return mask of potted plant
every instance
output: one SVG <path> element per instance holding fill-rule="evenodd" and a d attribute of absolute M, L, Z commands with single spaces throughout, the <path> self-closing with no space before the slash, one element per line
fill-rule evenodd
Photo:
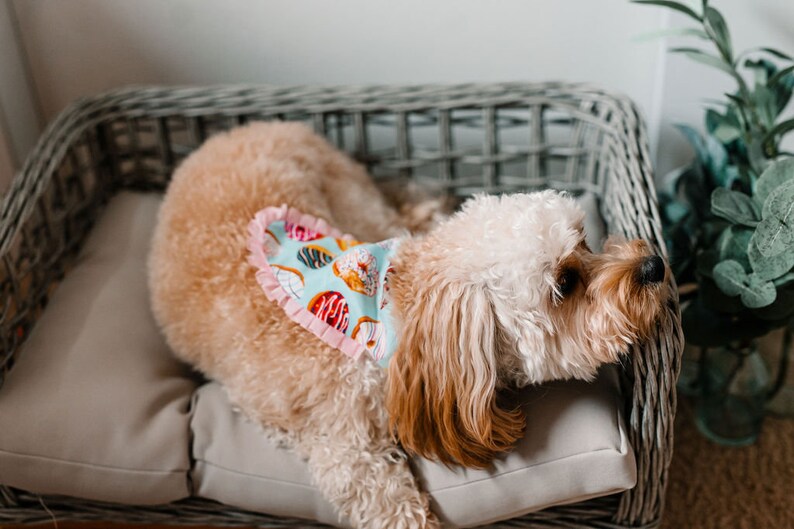
<path fill-rule="evenodd" d="M 694 23 L 692 27 L 672 29 L 665 34 L 693 37 L 713 48 L 680 47 L 669 50 L 711 67 L 717 68 L 733 78 L 737 89 L 710 103 L 705 112 L 705 135 L 686 125 L 677 126 L 695 149 L 696 157 L 690 165 L 670 173 L 659 182 L 659 198 L 672 270 L 680 287 L 683 310 L 682 319 L 687 343 L 701 347 L 700 369 L 695 379 L 699 393 L 698 422 L 702 431 L 714 439 L 738 445 L 754 441 L 759 429 L 765 400 L 781 386 L 787 368 L 789 343 L 784 343 L 777 381 L 773 383 L 757 350 L 756 339 L 777 328 L 786 328 L 784 342 L 790 341 L 794 309 L 794 153 L 782 151 L 781 140 L 794 129 L 794 121 L 780 118 L 794 90 L 794 58 L 772 48 L 755 48 L 735 54 L 727 24 L 721 13 L 706 0 L 702 0 L 699 11 L 681 2 L 657 0 L 631 0 L 635 3 L 662 6 L 683 13 Z"/>

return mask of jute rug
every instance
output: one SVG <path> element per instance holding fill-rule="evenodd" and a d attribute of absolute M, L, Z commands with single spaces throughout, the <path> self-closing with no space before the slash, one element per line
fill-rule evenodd
<path fill-rule="evenodd" d="M 666 509 L 662 529 L 794 529 L 794 419 L 766 418 L 758 443 L 750 447 L 734 448 L 719 446 L 709 441 L 698 432 L 694 422 L 693 406 L 689 400 L 682 398 L 679 403 L 676 425 L 675 450 L 671 467 Z"/>

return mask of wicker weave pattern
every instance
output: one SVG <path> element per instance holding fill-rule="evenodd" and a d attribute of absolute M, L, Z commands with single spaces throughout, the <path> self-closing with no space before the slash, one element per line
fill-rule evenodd
<path fill-rule="evenodd" d="M 550 187 L 574 192 L 593 191 L 601 198 L 601 209 L 610 231 L 645 239 L 665 253 L 643 123 L 631 101 L 581 84 L 512 84 L 391 87 L 285 87 L 141 88 L 121 90 L 76 102 L 49 126 L 1 205 L 0 229 L 0 384 L 56 283 L 66 273 L 105 201 L 121 188 L 164 190 L 174 166 L 211 134 L 253 120 L 301 120 L 367 165 L 377 178 L 410 178 L 459 197 L 476 192 L 510 192 Z M 631 365 L 624 370 L 630 438 L 638 464 L 638 486 L 618 496 L 542 511 L 502 526 L 572 527 L 655 526 L 661 516 L 672 444 L 672 425 L 675 409 L 675 386 L 683 341 L 677 300 L 673 300 L 661 319 L 657 338 L 634 348 Z M 209 502 L 192 500 L 157 509 L 140 509 L 47 497 L 46 504 L 62 519 L 103 519 L 235 525 L 286 525 L 283 520 L 225 509 Z M 0 521 L 43 521 L 47 517 L 36 496 L 0 486 Z"/>

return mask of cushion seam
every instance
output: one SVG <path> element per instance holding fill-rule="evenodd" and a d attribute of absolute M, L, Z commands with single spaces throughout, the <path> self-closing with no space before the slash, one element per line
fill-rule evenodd
<path fill-rule="evenodd" d="M 427 489 L 427 492 L 432 493 L 446 491 L 468 486 L 474 483 L 490 480 L 494 478 L 511 475 L 511 474 L 547 464 L 555 463 L 567 459 L 600 452 L 609 451 L 617 453 L 621 453 L 621 451 L 611 448 L 601 448 L 603 449 L 594 450 L 573 454 L 512 470 L 460 484 L 436 489 Z M 229 468 L 206 460 L 201 458 L 197 458 L 196 462 L 225 471 L 243 476 L 247 476 L 265 481 L 276 483 L 280 483 L 293 485 L 309 489 L 316 490 L 315 486 L 261 475 Z"/>
<path fill-rule="evenodd" d="M 251 477 L 257 479 L 274 483 L 294 485 L 303 488 L 317 491 L 316 486 L 282 479 L 275 478 L 229 468 L 197 457 L 196 462 L 201 463 L 207 466 L 238 475 Z"/>
<path fill-rule="evenodd" d="M 468 486 L 475 483 L 491 480 L 498 477 L 506 476 L 544 465 L 554 463 L 568 459 L 578 457 L 585 455 L 608 451 L 619 454 L 624 453 L 615 448 L 601 448 L 603 449 L 592 450 L 569 455 L 530 465 L 497 474 L 474 480 L 468 481 L 464 483 L 435 489 L 426 490 L 431 493 L 446 491 Z"/>
<path fill-rule="evenodd" d="M 171 470 L 147 469 L 138 469 L 121 467 L 85 462 L 74 461 L 47 456 L 21 453 L 0 449 L 0 456 L 5 455 L 12 457 L 32 459 L 37 459 L 47 461 L 51 461 L 64 464 L 92 468 L 117 471 L 140 473 L 163 474 L 180 474 L 189 472 L 190 468 Z"/>

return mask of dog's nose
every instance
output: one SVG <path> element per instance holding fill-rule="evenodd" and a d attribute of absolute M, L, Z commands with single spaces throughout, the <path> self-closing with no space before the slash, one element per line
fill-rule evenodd
<path fill-rule="evenodd" d="M 665 276 L 665 264 L 661 257 L 657 255 L 654 255 L 644 258 L 639 268 L 639 282 L 644 285 L 654 284 L 662 281 Z"/>

